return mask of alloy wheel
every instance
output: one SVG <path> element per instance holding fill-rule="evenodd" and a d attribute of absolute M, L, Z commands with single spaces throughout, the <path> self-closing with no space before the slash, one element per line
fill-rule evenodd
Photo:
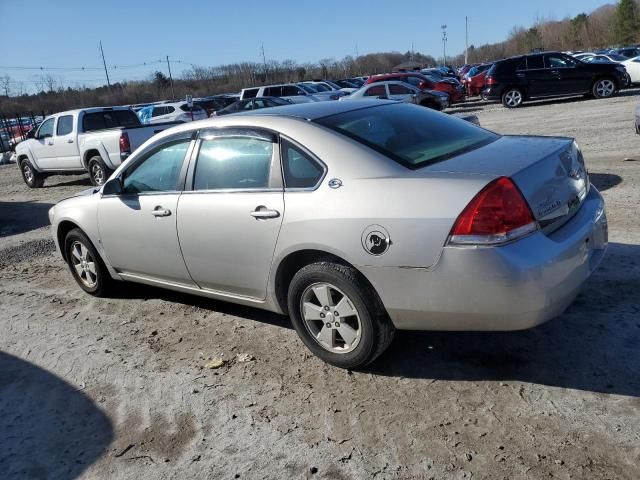
<path fill-rule="evenodd" d="M 94 163 L 91 168 L 91 174 L 93 178 L 96 185 L 101 185 L 104 183 L 105 179 L 105 174 L 104 170 L 99 164 L 95 163 Z"/>
<path fill-rule="evenodd" d="M 517 107 L 522 101 L 522 95 L 520 91 L 516 90 L 510 90 L 505 96 L 505 101 L 509 107 Z"/>
<path fill-rule="evenodd" d="M 598 82 L 596 89 L 598 96 L 603 97 L 608 97 L 612 95 L 615 90 L 615 84 L 610 80 L 606 79 Z"/>
<path fill-rule="evenodd" d="M 360 317 L 353 303 L 344 292 L 333 285 L 328 283 L 316 283 L 307 287 L 301 297 L 300 304 L 301 314 L 306 328 L 317 343 L 325 349 L 333 353 L 343 354 L 353 351 L 360 341 L 362 332 Z"/>
<path fill-rule="evenodd" d="M 96 263 L 89 250 L 84 244 L 79 241 L 74 241 L 71 246 L 70 250 L 71 254 L 71 263 L 80 281 L 88 288 L 94 288 L 97 283 L 97 278 Z"/>
<path fill-rule="evenodd" d="M 23 174 L 26 181 L 30 184 L 34 182 L 34 174 L 31 168 L 28 164 L 24 164 L 22 167 Z"/>

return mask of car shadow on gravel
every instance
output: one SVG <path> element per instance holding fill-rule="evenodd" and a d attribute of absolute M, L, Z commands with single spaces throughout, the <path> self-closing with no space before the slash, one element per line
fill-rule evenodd
<path fill-rule="evenodd" d="M 31 363 L 0 351 L 0 470 L 2 478 L 21 479 L 41 479 L 48 478 L 71 479 L 79 477 L 87 468 L 101 456 L 114 438 L 113 426 L 107 416 L 85 394 L 55 375 Z"/>
<path fill-rule="evenodd" d="M 640 246 L 612 243 L 601 267 L 587 283 L 575 301 L 563 315 L 534 329 L 514 332 L 399 332 L 389 350 L 368 368 L 369 373 L 387 376 L 440 380 L 471 381 L 518 381 L 587 391 L 640 397 L 640 292 Z"/>
<path fill-rule="evenodd" d="M 624 179 L 618 175 L 614 174 L 602 173 L 591 173 L 590 171 L 589 176 L 590 182 L 601 192 L 612 188 L 620 184 Z"/>
<path fill-rule="evenodd" d="M 49 225 L 48 210 L 54 205 L 49 203 L 27 202 L 0 202 L 0 238 L 23 233 Z"/>
<path fill-rule="evenodd" d="M 92 185 L 88 177 L 86 178 L 81 178 L 68 181 L 64 182 L 59 182 L 55 183 L 55 180 L 50 177 L 45 180 L 44 188 L 55 188 L 73 186 L 85 186 L 89 189 Z"/>
<path fill-rule="evenodd" d="M 288 317 L 264 310 L 259 309 L 252 307 L 229 303 L 195 295 L 186 294 L 156 287 L 133 283 L 127 283 L 125 288 L 118 288 L 110 297 L 122 299 L 136 299 L 140 300 L 159 299 L 169 302 L 195 307 L 214 312 L 243 318 L 264 323 L 283 328 L 294 329 Z"/>

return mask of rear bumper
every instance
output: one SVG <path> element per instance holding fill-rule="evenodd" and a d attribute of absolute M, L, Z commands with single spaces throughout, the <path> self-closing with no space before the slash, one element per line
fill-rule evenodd
<path fill-rule="evenodd" d="M 503 247 L 445 247 L 438 263 L 430 269 L 365 267 L 360 268 L 377 290 L 396 328 L 407 330 L 461 330 L 494 331 L 519 330 L 533 327 L 561 314 L 575 298 L 581 287 L 603 258 L 607 244 L 607 221 L 602 196 L 594 187 L 574 218 L 557 231 L 547 236 L 540 231 Z"/>
<path fill-rule="evenodd" d="M 501 100 L 502 92 L 502 87 L 493 87 L 489 86 L 483 89 L 482 92 L 484 96 L 486 100 Z"/>

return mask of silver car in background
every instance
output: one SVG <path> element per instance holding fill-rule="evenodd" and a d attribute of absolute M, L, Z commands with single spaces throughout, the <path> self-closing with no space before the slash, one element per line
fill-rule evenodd
<path fill-rule="evenodd" d="M 447 93 L 430 90 L 422 90 L 405 82 L 399 81 L 384 81 L 365 85 L 348 96 L 340 98 L 341 101 L 352 100 L 367 100 L 376 99 L 393 100 L 420 105 L 440 111 L 450 106 L 450 98 Z"/>
<path fill-rule="evenodd" d="M 186 124 L 160 133 L 134 152 L 101 189 L 93 189 L 59 203 L 49 211 L 55 241 L 79 286 L 92 295 L 105 295 L 117 280 L 138 282 L 288 314 L 300 338 L 312 352 L 327 362 L 343 368 L 360 368 L 378 357 L 392 341 L 394 330 L 518 330 L 532 327 L 561 314 L 602 259 L 607 245 L 607 224 L 603 199 L 589 181 L 581 151 L 572 139 L 498 135 L 451 116 L 413 105 L 378 100 L 367 102 L 328 102 L 280 107 Z"/>

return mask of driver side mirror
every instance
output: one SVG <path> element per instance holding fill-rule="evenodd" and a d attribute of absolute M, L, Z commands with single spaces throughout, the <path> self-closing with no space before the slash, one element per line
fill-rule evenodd
<path fill-rule="evenodd" d="M 28 139 L 33 139 L 35 138 L 35 134 L 37 129 L 34 127 L 27 132 L 26 137 Z"/>
<path fill-rule="evenodd" d="M 102 195 L 121 195 L 123 192 L 123 186 L 122 181 L 119 176 L 106 182 L 103 187 L 102 191 Z"/>

